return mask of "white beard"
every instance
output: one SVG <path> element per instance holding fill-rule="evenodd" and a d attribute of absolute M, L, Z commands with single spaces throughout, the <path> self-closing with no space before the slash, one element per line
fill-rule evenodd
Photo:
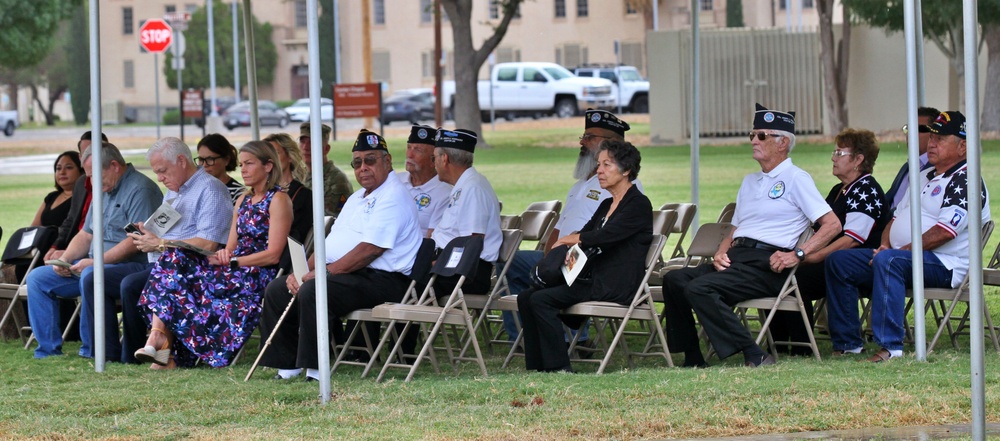
<path fill-rule="evenodd" d="M 595 155 L 589 153 L 579 155 L 573 174 L 573 177 L 578 180 L 588 179 L 595 171 L 598 164 Z"/>

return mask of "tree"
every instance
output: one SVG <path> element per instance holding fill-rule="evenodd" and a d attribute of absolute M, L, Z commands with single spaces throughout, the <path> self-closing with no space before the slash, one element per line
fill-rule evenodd
<path fill-rule="evenodd" d="M 501 21 L 493 27 L 494 33 L 483 42 L 478 50 L 474 48 L 472 37 L 472 0 L 439 0 L 450 21 L 453 35 L 454 69 L 455 82 L 454 113 L 455 122 L 458 127 L 475 131 L 483 140 L 481 113 L 477 90 L 478 72 L 490 53 L 496 48 L 506 33 L 510 22 L 516 14 L 523 0 L 494 0 L 500 10 Z"/>
<path fill-rule="evenodd" d="M 90 75 L 89 32 L 87 8 L 81 7 L 76 9 L 70 21 L 70 34 L 78 37 L 68 39 L 64 47 L 69 66 L 75 66 L 68 78 L 68 89 L 71 99 L 71 105 L 75 124 L 80 125 L 86 124 L 89 116 L 91 95 L 90 90 Z"/>
<path fill-rule="evenodd" d="M 321 12 L 318 19 L 319 37 L 320 77 L 320 95 L 328 98 L 332 98 L 332 89 L 331 84 L 337 81 L 336 74 L 335 45 L 334 33 L 335 29 L 334 15 L 331 8 L 324 8 Z"/>
<path fill-rule="evenodd" d="M 56 31 L 60 22 L 69 17 L 79 0 L 33 0 L 29 2 L 18 0 L 0 0 L 0 49 L 0 68 L 4 68 L 5 82 L 11 86 L 10 90 L 17 92 L 20 83 L 10 79 L 18 76 L 11 71 L 37 66 L 49 53 L 55 39 Z M 17 100 L 12 100 L 16 108 Z"/>
<path fill-rule="evenodd" d="M 184 55 L 185 67 L 183 74 L 183 88 L 206 88 L 210 86 L 207 9 L 203 6 L 193 13 L 187 29 L 184 33 L 186 40 L 186 49 Z M 214 18 L 216 83 L 217 87 L 234 87 L 231 7 L 218 0 L 214 0 L 213 8 Z M 276 50 L 272 40 L 272 26 L 268 23 L 261 24 L 254 16 L 254 46 L 256 59 L 258 84 L 271 84 L 274 80 L 274 76 L 277 60 Z M 173 52 L 168 49 L 164 58 L 163 69 L 167 83 L 172 88 L 176 88 L 176 72 L 172 67 Z M 239 43 L 241 74 L 246 74 L 245 45 L 245 33 L 241 32 Z M 242 2 L 237 13 L 242 17 Z"/>
<path fill-rule="evenodd" d="M 934 43 L 947 57 L 959 80 L 961 105 L 964 109 L 964 88 L 965 78 L 963 25 L 962 18 L 963 2 L 955 1 L 927 1 L 921 3 L 924 37 Z M 996 35 L 1000 20 L 1000 2 L 994 0 L 978 2 L 978 16 L 982 31 L 981 40 L 977 44 L 980 48 L 985 43 L 988 47 L 988 63 L 982 125 L 982 129 L 991 131 L 1000 130 L 1000 99 L 995 99 L 1000 97 L 1000 36 Z M 842 0 L 845 6 L 851 8 L 852 14 L 871 26 L 883 28 L 889 33 L 902 31 L 904 27 L 902 2 L 891 0 Z"/>
<path fill-rule="evenodd" d="M 745 25 L 743 14 L 742 0 L 728 0 L 726 6 L 726 27 L 732 28 L 739 27 L 744 27 Z"/>
<path fill-rule="evenodd" d="M 851 31 L 851 25 L 848 19 L 848 6 L 844 5 L 843 9 L 841 41 L 836 42 L 833 33 L 833 11 L 835 0 L 817 0 L 816 6 L 819 16 L 821 51 L 820 57 L 823 67 L 824 85 L 827 111 L 831 132 L 838 133 L 848 126 L 848 115 L 846 101 L 849 59 L 849 51 Z"/>

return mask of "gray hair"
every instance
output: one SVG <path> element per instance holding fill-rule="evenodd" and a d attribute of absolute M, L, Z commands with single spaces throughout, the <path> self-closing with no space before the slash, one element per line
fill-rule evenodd
<path fill-rule="evenodd" d="M 114 145 L 108 142 L 101 142 L 102 149 L 101 156 L 101 169 L 105 170 L 109 168 L 112 161 L 116 162 L 125 167 L 126 163 L 118 148 Z M 81 164 L 86 162 L 92 155 L 93 144 L 84 151 L 81 157 Z"/>
<path fill-rule="evenodd" d="M 796 144 L 796 137 L 794 133 L 785 131 L 775 130 L 774 132 L 783 136 L 789 139 L 789 143 L 788 152 L 790 153 L 794 148 Z"/>
<path fill-rule="evenodd" d="M 180 139 L 175 137 L 165 137 L 155 142 L 147 152 L 146 157 L 147 161 L 151 161 L 152 157 L 156 154 L 160 154 L 165 159 L 173 161 L 178 157 L 183 157 L 192 167 L 194 164 L 190 147 Z"/>
<path fill-rule="evenodd" d="M 454 163 L 458 166 L 468 167 L 472 167 L 474 156 L 473 152 L 454 148 L 437 147 L 441 148 L 448 157 L 450 162 Z"/>

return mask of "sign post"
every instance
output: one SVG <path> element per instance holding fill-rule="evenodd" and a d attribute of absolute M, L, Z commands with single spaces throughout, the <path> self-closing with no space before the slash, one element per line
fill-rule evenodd
<path fill-rule="evenodd" d="M 182 32 L 187 29 L 187 24 L 190 19 L 190 13 L 185 12 L 181 13 L 174 12 L 165 15 L 163 19 L 171 24 L 173 32 L 173 38 L 177 40 L 172 49 L 173 58 L 172 61 L 172 67 L 177 71 L 177 86 L 181 107 L 183 110 L 183 91 L 182 72 L 184 68 L 184 61 L 185 43 L 184 36 Z M 184 118 L 182 114 L 179 121 L 180 129 L 180 139 L 184 140 Z"/>
<path fill-rule="evenodd" d="M 151 19 L 144 22 L 140 28 L 140 46 L 148 52 L 154 53 L 154 88 L 155 92 L 157 139 L 160 139 L 160 127 L 161 121 L 159 91 L 159 54 L 167 49 L 172 44 L 172 30 L 170 26 L 162 20 L 158 19 Z"/>

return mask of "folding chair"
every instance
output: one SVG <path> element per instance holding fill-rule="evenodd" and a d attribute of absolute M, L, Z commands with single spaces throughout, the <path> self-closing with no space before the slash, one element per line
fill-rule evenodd
<path fill-rule="evenodd" d="M 668 238 L 678 220 L 678 212 L 673 209 L 662 209 L 653 212 L 653 234 L 660 234 Z M 662 284 L 658 270 L 665 264 L 666 260 L 661 255 L 654 265 L 654 271 L 649 283 L 656 285 Z"/>
<path fill-rule="evenodd" d="M 730 224 L 726 223 L 708 223 L 699 227 L 688 249 L 687 256 L 679 263 L 668 263 L 659 270 L 661 279 L 669 271 L 698 265 L 706 262 L 712 259 L 718 250 L 719 246 L 724 239 L 729 236 L 734 227 Z M 663 302 L 662 291 L 662 286 L 651 286 L 651 289 L 654 301 L 659 302 Z"/>
<path fill-rule="evenodd" d="M 331 368 L 331 372 L 335 372 L 340 365 L 345 364 L 365 367 L 362 377 L 366 376 L 377 357 L 377 352 L 373 349 L 372 340 L 364 323 L 375 322 L 383 322 L 372 317 L 372 309 L 358 309 L 341 318 L 347 322 L 354 321 L 355 325 L 344 342 L 333 342 L 333 349 L 336 358 Z M 433 239 L 424 238 L 419 248 L 409 276 L 410 282 L 401 300 L 401 304 L 411 304 L 417 300 L 417 284 L 420 280 L 425 278 L 431 267 L 435 246 Z M 346 355 L 353 350 L 364 350 L 369 356 L 369 360 L 365 362 L 345 359 Z M 364 346 L 356 345 L 355 341 L 360 332 L 364 340 Z"/>
<path fill-rule="evenodd" d="M 521 224 L 521 217 L 518 215 L 501 215 L 500 226 L 501 230 L 519 229 Z"/>
<path fill-rule="evenodd" d="M 525 209 L 525 211 L 553 211 L 557 213 L 557 214 L 561 212 L 562 201 L 558 200 L 551 200 L 549 201 L 541 201 L 530 203 Z"/>
<path fill-rule="evenodd" d="M 492 351 L 492 343 L 508 343 L 507 341 L 496 338 L 490 322 L 499 321 L 499 317 L 492 317 L 488 314 L 496 300 L 503 296 L 510 294 L 506 276 L 515 253 L 519 249 L 523 233 L 519 230 L 502 230 L 503 237 L 492 285 L 491 291 L 486 294 L 464 294 L 466 306 L 469 310 L 478 312 L 474 327 L 474 332 L 478 332 L 482 328 L 485 339 L 488 343 L 487 350 Z M 466 338 L 460 357 L 464 355 L 469 346 L 471 338 Z"/>
<path fill-rule="evenodd" d="M 625 354 L 630 368 L 634 368 L 633 356 L 663 356 L 669 367 L 673 366 L 664 331 L 651 296 L 650 289 L 647 283 L 655 265 L 661 254 L 666 242 L 666 237 L 657 234 L 653 237 L 646 255 L 644 276 L 630 304 L 624 306 L 613 302 L 591 301 L 579 303 L 563 310 L 562 315 L 586 316 L 603 319 L 595 321 L 596 333 L 591 337 L 597 340 L 599 349 L 604 351 L 604 356 L 601 360 L 587 359 L 575 359 L 572 361 L 600 363 L 597 374 L 603 373 L 611 359 L 616 347 L 620 345 Z M 653 352 L 630 352 L 624 337 L 625 330 L 630 320 L 639 320 L 647 322 L 649 328 L 653 330 L 658 341 L 660 350 Z M 615 333 L 610 345 L 606 342 L 604 332 L 609 327 Z M 569 352 L 573 354 L 579 333 L 571 341 Z"/>
<path fill-rule="evenodd" d="M 558 219 L 558 214 L 554 211 L 541 211 L 529 210 L 521 213 L 521 223 L 520 228 L 523 233 L 522 241 L 537 241 L 536 250 L 543 250 L 548 236 L 554 228 L 555 224 Z"/>
<path fill-rule="evenodd" d="M 968 334 L 970 308 L 968 306 L 970 301 L 969 292 L 969 273 L 964 279 L 957 288 L 924 288 L 924 295 L 925 303 L 924 314 L 928 309 L 932 311 L 938 328 L 933 338 L 928 344 L 927 352 L 932 352 L 943 331 L 947 330 L 953 346 L 958 349 L 957 337 L 964 334 Z M 996 351 L 1000 352 L 1000 339 L 997 334 L 988 307 L 988 303 L 984 301 L 983 305 L 987 331 Z M 983 246 L 985 247 L 994 229 L 994 221 L 989 221 L 983 224 L 981 233 Z M 997 262 L 1000 251 L 1000 244 L 987 267 L 995 269 L 988 271 L 984 268 L 984 285 L 988 284 L 985 276 L 990 272 L 995 272 L 1000 263 Z M 967 305 L 966 310 L 960 319 L 953 317 L 954 309 L 960 302 Z M 913 306 L 912 290 L 907 290 L 906 296 L 910 299 L 907 301 L 906 312 Z M 958 321 L 957 327 L 952 325 L 952 321 Z M 941 307 L 941 314 L 938 313 L 937 307 Z M 996 277 L 991 274 L 990 282 Z M 970 267 L 970 271 L 977 270 Z"/>
<path fill-rule="evenodd" d="M 475 358 L 455 356 L 447 333 L 442 331 L 443 326 L 449 326 L 457 338 L 456 328 L 462 327 L 465 335 L 474 336 L 472 318 L 465 303 L 462 287 L 466 279 L 473 276 L 476 272 L 483 247 L 483 236 L 462 236 L 452 240 L 438 257 L 431 271 L 431 278 L 415 305 L 385 304 L 377 306 L 372 310 L 372 318 L 389 321 L 376 352 L 381 348 L 390 336 L 397 322 L 406 322 L 386 360 L 376 381 L 381 382 L 390 367 L 410 369 L 405 382 L 411 380 L 424 358 L 428 358 L 437 336 L 443 334 L 446 349 L 451 365 L 457 375 L 457 361 L 477 361 L 483 376 L 488 376 L 477 339 L 470 337 L 475 353 Z M 403 360 L 402 345 L 407 333 L 413 331 L 413 327 L 425 324 L 432 326 L 411 366 L 394 360 Z M 456 286 L 440 305 L 437 304 L 434 284 L 439 276 L 444 277 L 459 276 Z"/>
<path fill-rule="evenodd" d="M 678 214 L 675 222 L 671 229 L 671 233 L 678 234 L 677 243 L 670 255 L 670 259 L 682 258 L 686 255 L 683 246 L 683 242 L 697 212 L 697 205 L 693 203 L 667 203 L 660 207 L 660 210 L 675 210 Z"/>
<path fill-rule="evenodd" d="M 8 300 L 9 304 L 0 322 L 0 330 L 12 319 L 19 337 L 26 346 L 30 343 L 31 329 L 27 322 L 22 323 L 16 308 L 22 301 L 27 302 L 26 276 L 34 269 L 42 264 L 42 258 L 55 237 L 57 230 L 53 227 L 25 227 L 14 232 L 9 239 L 2 256 L 2 267 L 10 266 L 11 270 L 19 264 L 27 264 L 27 270 L 17 283 L 0 283 L 0 300 Z"/>
<path fill-rule="evenodd" d="M 733 217 L 735 212 L 736 204 L 735 202 L 731 202 L 724 207 L 721 212 L 717 220 L 718 223 L 731 223 Z"/>
<path fill-rule="evenodd" d="M 778 310 L 787 311 L 799 311 L 804 324 L 810 342 L 781 341 L 782 345 L 810 347 L 817 361 L 821 359 L 812 328 L 794 275 L 799 267 L 797 264 L 789 273 L 781 289 L 776 297 L 769 297 L 747 300 L 740 302 L 735 306 L 745 326 L 750 330 L 746 315 L 746 311 L 751 308 L 757 309 L 761 325 L 755 342 L 760 345 L 765 336 L 771 354 L 777 359 L 776 346 L 769 329 L 770 324 Z M 807 228 L 800 236 L 796 246 L 802 246 L 814 232 L 811 228 Z"/>

